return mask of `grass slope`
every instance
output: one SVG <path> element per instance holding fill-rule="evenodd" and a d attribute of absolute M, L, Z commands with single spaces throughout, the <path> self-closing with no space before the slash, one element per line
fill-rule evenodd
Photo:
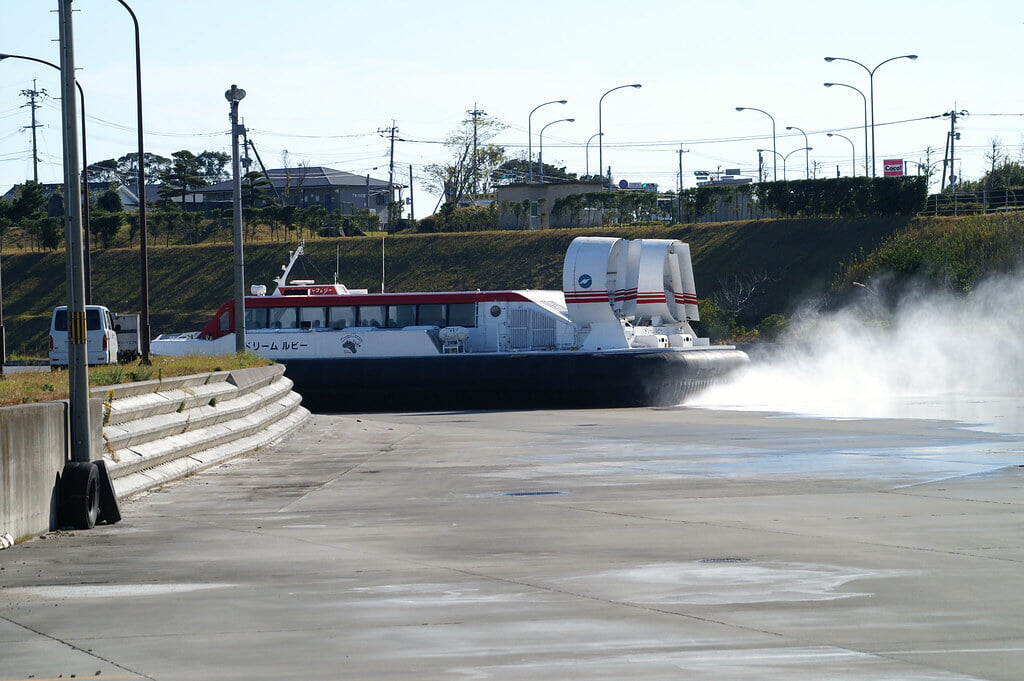
<path fill-rule="evenodd" d="M 840 274 L 840 265 L 861 251 L 870 252 L 884 239 L 908 226 L 908 219 L 882 218 L 859 220 L 771 220 L 675 226 L 651 225 L 539 231 L 509 231 L 391 236 L 384 239 L 384 282 L 386 291 L 522 289 L 561 289 L 562 262 L 567 245 L 577 236 L 679 239 L 691 245 L 699 296 L 708 298 L 733 277 L 763 271 L 773 280 L 759 300 L 759 313 L 784 312 L 799 297 L 821 291 Z M 198 329 L 224 301 L 233 297 L 233 250 L 230 243 L 194 246 L 151 247 L 148 255 L 152 333 Z M 52 307 L 66 303 L 64 253 L 6 253 L 3 257 L 3 305 L 9 354 L 38 357 L 46 354 L 48 322 Z M 368 237 L 312 240 L 290 277 L 331 281 L 337 266 L 340 281 L 351 288 L 381 289 L 381 238 Z M 120 312 L 139 311 L 140 267 L 138 249 L 112 249 L 92 253 L 92 300 Z M 264 283 L 270 287 L 295 244 L 261 243 L 245 247 L 245 273 L 247 284 Z"/>

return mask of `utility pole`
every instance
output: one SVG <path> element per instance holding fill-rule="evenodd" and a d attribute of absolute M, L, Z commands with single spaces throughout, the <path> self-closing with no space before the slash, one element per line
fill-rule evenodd
<path fill-rule="evenodd" d="M 415 220 L 414 212 L 414 208 L 413 177 L 413 173 L 412 166 L 410 163 L 409 168 L 409 187 L 410 195 L 409 199 L 410 211 L 410 220 Z"/>
<path fill-rule="evenodd" d="M 684 153 L 688 153 L 689 150 L 684 150 L 681 143 L 680 147 L 677 151 L 678 157 L 678 189 L 676 202 L 677 210 L 677 221 L 682 222 L 682 203 L 683 181 L 683 167 L 682 158 Z"/>
<path fill-rule="evenodd" d="M 479 117 L 487 114 L 479 109 L 477 104 L 474 102 L 474 109 L 466 112 L 472 116 L 473 132 L 473 139 L 472 143 L 473 151 L 472 164 L 473 162 L 472 175 L 472 194 L 478 194 L 479 170 L 478 141 L 478 135 Z"/>
<path fill-rule="evenodd" d="M 22 129 L 31 128 L 32 142 L 33 172 L 33 181 L 38 183 L 38 166 L 39 162 L 37 148 L 37 139 L 36 128 L 43 127 L 36 120 L 36 110 L 42 105 L 37 103 L 37 97 L 41 97 L 47 95 L 46 89 L 36 89 L 36 80 L 33 79 L 33 89 L 20 91 L 20 94 L 29 98 L 29 103 L 22 106 L 22 108 L 29 107 L 31 112 L 31 126 L 23 126 Z"/>
<path fill-rule="evenodd" d="M 959 117 L 968 115 L 967 110 L 952 110 L 941 115 L 950 118 L 951 126 L 947 139 L 948 162 L 944 156 L 943 165 L 943 179 L 940 191 L 945 190 L 947 175 L 947 161 L 949 170 L 948 175 L 950 189 L 955 189 L 957 177 L 954 165 L 955 155 L 955 141 L 960 138 L 960 133 L 956 132 L 956 122 Z"/>
<path fill-rule="evenodd" d="M 389 170 L 389 192 L 388 209 L 387 213 L 388 217 L 388 226 L 390 227 L 399 216 L 391 216 L 392 205 L 394 202 L 394 154 L 395 134 L 399 131 L 393 118 L 391 127 L 377 130 L 380 135 L 390 135 Z"/>

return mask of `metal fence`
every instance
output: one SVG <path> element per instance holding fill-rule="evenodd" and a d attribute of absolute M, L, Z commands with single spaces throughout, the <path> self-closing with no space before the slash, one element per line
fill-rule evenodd
<path fill-rule="evenodd" d="M 1024 187 L 1018 187 L 966 192 L 953 192 L 929 195 L 925 208 L 919 215 L 951 216 L 1009 211 L 1024 210 Z"/>

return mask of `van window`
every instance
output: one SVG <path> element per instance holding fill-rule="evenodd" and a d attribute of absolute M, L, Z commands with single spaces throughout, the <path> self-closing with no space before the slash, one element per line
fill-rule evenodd
<path fill-rule="evenodd" d="M 102 321 L 101 310 L 93 308 L 86 308 L 86 319 L 87 331 L 94 331 L 103 329 Z M 68 331 L 68 314 L 66 309 L 60 309 L 55 311 L 54 322 L 54 331 Z M 114 327 L 108 318 L 109 328 Z"/>

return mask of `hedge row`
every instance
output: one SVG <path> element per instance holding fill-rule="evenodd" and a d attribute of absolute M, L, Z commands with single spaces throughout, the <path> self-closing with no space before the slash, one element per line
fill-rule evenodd
<path fill-rule="evenodd" d="M 927 199 L 927 177 L 856 178 L 843 177 L 838 178 L 768 182 L 734 186 L 706 186 L 683 191 L 683 198 L 697 218 L 710 213 L 720 201 L 750 201 L 762 215 L 787 218 L 858 217 L 913 215 L 923 210 Z"/>

